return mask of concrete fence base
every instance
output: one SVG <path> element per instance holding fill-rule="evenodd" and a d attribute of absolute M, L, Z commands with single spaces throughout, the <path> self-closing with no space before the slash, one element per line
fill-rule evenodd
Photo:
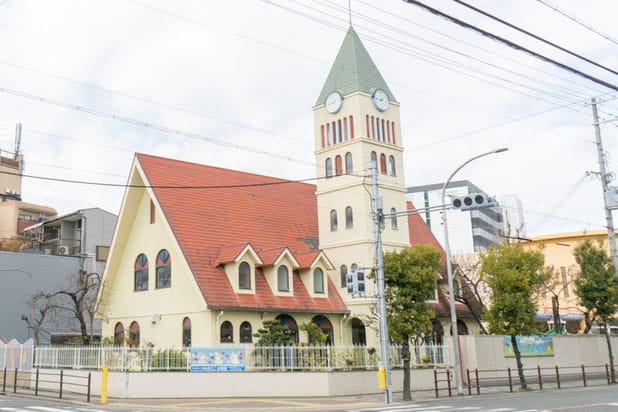
<path fill-rule="evenodd" d="M 338 396 L 382 393 L 378 385 L 377 371 L 339 371 L 335 372 L 163 372 L 109 372 L 107 395 L 112 398 L 153 398 L 256 397 L 285 397 Z M 433 390 L 434 384 L 433 369 L 414 369 L 412 373 L 412 390 Z M 92 371 L 92 395 L 101 395 L 101 371 Z M 401 370 L 392 370 L 392 383 L 393 391 L 402 391 L 403 374 Z M 71 371 L 72 374 L 82 373 L 86 376 L 89 371 Z"/>

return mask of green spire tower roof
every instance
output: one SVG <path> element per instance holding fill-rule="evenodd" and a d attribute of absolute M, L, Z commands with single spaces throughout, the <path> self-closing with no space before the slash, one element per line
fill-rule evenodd
<path fill-rule="evenodd" d="M 350 26 L 341 46 L 320 94 L 315 105 L 323 104 L 327 95 L 334 90 L 338 91 L 344 96 L 348 95 L 355 92 L 364 92 L 371 95 L 376 88 L 384 89 L 392 102 L 396 100 L 389 88 L 354 29 Z"/>

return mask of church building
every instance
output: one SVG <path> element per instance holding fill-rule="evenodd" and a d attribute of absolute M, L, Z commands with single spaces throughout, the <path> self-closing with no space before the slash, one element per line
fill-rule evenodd
<path fill-rule="evenodd" d="M 419 215 L 395 214 L 414 208 L 406 199 L 399 104 L 353 28 L 350 27 L 314 106 L 314 132 L 317 181 L 315 185 L 136 153 L 98 298 L 97 316 L 103 320 L 103 336 L 113 336 L 116 343 L 128 342 L 137 345 L 209 347 L 255 343 L 253 335 L 266 320 L 276 319 L 290 330 L 297 342 L 307 342 L 298 326 L 312 321 L 328 334 L 330 345 L 379 344 L 378 327 L 374 319 L 376 303 L 374 281 L 367 278 L 366 297 L 348 296 L 345 281 L 348 271 L 375 267 L 375 230 L 369 168 L 376 165 L 383 212 L 388 215 L 382 233 L 384 251 L 397 250 L 419 243 L 429 243 L 442 250 Z M 443 320 L 435 319 L 436 332 L 443 334 L 441 324 L 447 325 L 448 307 L 443 280 L 437 282 L 435 300 L 427 302 Z M 463 329 L 478 330 L 467 307 L 456 305 Z"/>

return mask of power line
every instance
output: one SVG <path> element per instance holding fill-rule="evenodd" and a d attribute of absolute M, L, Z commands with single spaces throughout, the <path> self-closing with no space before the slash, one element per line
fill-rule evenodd
<path fill-rule="evenodd" d="M 328 177 L 317 177 L 295 180 L 278 180 L 273 182 L 232 185 L 142 185 L 113 183 L 86 181 L 69 179 L 57 178 L 19 173 L 6 171 L 0 171 L 1 174 L 23 177 L 40 180 L 50 181 L 64 183 L 111 187 L 128 188 L 141 188 L 164 189 L 177 189 L 181 190 L 192 189 L 220 189 L 243 188 L 270 186 L 289 184 L 300 183 L 324 179 Z M 364 175 L 348 174 L 349 175 L 359 177 L 365 177 Z"/>
<path fill-rule="evenodd" d="M 96 109 L 90 108 L 69 103 L 12 89 L 6 88 L 0 86 L 0 91 L 20 97 L 74 110 L 99 117 L 112 119 L 148 128 L 165 133 L 174 134 L 197 140 L 211 143 L 230 148 L 242 150 L 263 155 L 310 165 L 314 164 L 308 161 L 274 153 L 265 151 L 260 149 L 224 141 L 195 133 L 193 133 L 131 118 L 126 116 L 110 113 Z"/>
<path fill-rule="evenodd" d="M 436 15 L 446 19 L 462 27 L 473 30 L 482 35 L 493 40 L 504 44 L 516 50 L 521 51 L 541 60 L 552 64 L 560 68 L 571 72 L 579 76 L 618 92 L 618 86 L 583 72 L 579 70 L 543 55 L 502 37 L 489 32 L 471 24 L 463 21 L 425 4 L 417 0 L 403 0 L 406 2 L 420 7 Z"/>
<path fill-rule="evenodd" d="M 607 71 L 618 76 L 618 72 L 585 57 L 581 55 L 556 44 L 548 40 L 515 25 L 509 22 L 495 16 L 483 10 L 473 6 L 461 0 L 451 0 L 454 2 L 470 9 L 500 23 L 540 41 L 568 54 Z"/>
<path fill-rule="evenodd" d="M 536 0 L 540 3 L 573 21 L 574 22 L 584 27 L 590 31 L 600 36 L 613 43 L 618 45 L 618 41 L 615 40 L 608 35 L 596 29 L 592 26 L 586 23 L 574 16 L 559 8 L 553 4 L 546 0 Z"/>

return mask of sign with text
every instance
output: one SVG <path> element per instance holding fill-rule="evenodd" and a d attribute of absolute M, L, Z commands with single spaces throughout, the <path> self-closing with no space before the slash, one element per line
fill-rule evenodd
<path fill-rule="evenodd" d="M 245 354 L 243 348 L 191 348 L 191 371 L 245 371 Z"/>
<path fill-rule="evenodd" d="M 549 356 L 554 356 L 554 349 L 552 337 L 546 336 L 517 336 L 516 339 L 517 345 L 522 357 Z M 515 357 L 510 335 L 503 338 L 504 354 L 505 357 Z"/>

